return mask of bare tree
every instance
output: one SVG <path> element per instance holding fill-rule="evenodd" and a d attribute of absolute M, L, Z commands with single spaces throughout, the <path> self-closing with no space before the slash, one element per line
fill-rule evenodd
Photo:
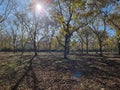
<path fill-rule="evenodd" d="M 83 47 L 85 43 L 86 49 L 86 54 L 88 54 L 89 48 L 90 44 L 89 46 L 90 43 L 88 42 L 90 42 L 92 37 L 93 37 L 93 34 L 89 27 L 85 26 L 87 27 L 85 27 L 77 32 L 81 43 L 82 48 L 81 46 L 82 50 L 82 54 L 83 52 Z"/>
<path fill-rule="evenodd" d="M 1 8 L 0 15 L 0 23 L 1 23 L 5 20 L 6 20 L 11 11 L 12 11 L 13 7 L 13 0 L 0 0 L 0 10 Z"/>
<path fill-rule="evenodd" d="M 103 41 L 106 39 L 107 35 L 106 29 L 106 25 L 105 20 L 107 19 L 104 18 L 100 19 L 102 18 L 98 18 L 101 16 L 97 17 L 96 20 L 95 18 L 91 25 L 89 25 L 90 28 L 96 36 L 98 40 L 99 44 L 99 47 L 100 55 L 103 55 L 103 52 L 102 54 L 103 50 Z"/>

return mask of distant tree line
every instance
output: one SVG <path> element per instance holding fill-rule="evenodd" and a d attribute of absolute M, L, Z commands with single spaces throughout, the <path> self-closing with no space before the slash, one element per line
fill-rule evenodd
<path fill-rule="evenodd" d="M 35 2 L 31 1 L 27 2 L 22 2 L 18 0 L 14 1 L 15 0 L 11 0 L 5 1 L 6 0 L 1 0 L 0 3 L 0 8 L 1 8 L 7 4 L 6 8 L 3 10 L 0 19 L 0 50 L 3 51 L 14 51 L 12 52 L 20 51 L 24 52 L 25 51 L 34 51 L 37 55 L 37 51 L 44 50 L 64 50 L 64 58 L 67 58 L 67 56 L 71 50 L 80 50 L 81 52 L 86 51 L 87 55 L 91 49 L 93 51 L 97 51 L 99 50 L 101 56 L 103 51 L 117 51 L 119 55 L 120 53 L 120 20 L 119 22 L 120 15 L 119 10 L 120 12 L 120 4 L 119 6 L 120 1 L 118 0 L 104 0 L 100 1 L 100 0 L 96 1 L 90 0 L 56 0 L 50 1 L 52 2 L 38 0 L 39 2 L 37 3 L 42 3 L 46 5 L 45 9 L 42 13 L 40 12 L 36 12 L 35 7 Z"/>

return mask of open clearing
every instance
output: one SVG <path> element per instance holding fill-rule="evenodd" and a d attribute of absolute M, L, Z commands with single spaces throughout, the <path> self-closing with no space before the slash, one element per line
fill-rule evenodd
<path fill-rule="evenodd" d="M 78 53 L 74 54 L 71 53 L 69 56 L 69 59 L 64 59 L 62 58 L 63 54 L 61 53 L 39 53 L 38 56 L 35 57 L 33 61 L 33 72 L 29 72 L 22 82 L 20 83 L 19 88 L 18 90 L 34 90 L 32 89 L 34 86 L 34 77 L 35 74 L 36 78 L 36 82 L 37 82 L 35 86 L 37 86 L 37 90 L 120 90 L 120 56 L 115 55 L 111 55 L 110 53 L 105 54 L 102 58 L 98 55 L 91 54 L 85 55 L 87 54 L 82 54 L 82 55 Z M 28 66 L 28 62 L 29 60 L 33 55 L 33 53 L 25 53 L 21 59 L 21 54 L 19 53 L 14 54 L 10 52 L 0 52 L 0 90 L 11 90 L 11 88 L 25 72 Z M 32 74 L 34 71 L 34 74 Z"/>

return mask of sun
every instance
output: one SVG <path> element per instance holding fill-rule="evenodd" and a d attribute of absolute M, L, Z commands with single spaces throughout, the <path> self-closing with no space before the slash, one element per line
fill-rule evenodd
<path fill-rule="evenodd" d="M 35 8 L 36 8 L 37 11 L 41 11 L 42 9 L 42 5 L 40 4 L 36 4 Z"/>
<path fill-rule="evenodd" d="M 44 3 L 40 2 L 36 2 L 34 5 L 34 10 L 36 15 L 41 15 L 45 14 L 45 10 Z"/>

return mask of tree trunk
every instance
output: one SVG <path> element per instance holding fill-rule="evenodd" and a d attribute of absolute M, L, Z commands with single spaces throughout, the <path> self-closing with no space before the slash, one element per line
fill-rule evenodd
<path fill-rule="evenodd" d="M 22 57 L 24 53 L 24 46 L 22 44 L 22 48 L 20 49 L 22 49 L 21 56 Z"/>
<path fill-rule="evenodd" d="M 37 50 L 36 41 L 34 39 L 34 53 L 36 57 L 37 55 Z"/>
<path fill-rule="evenodd" d="M 86 54 L 88 54 L 88 34 L 86 37 Z"/>
<path fill-rule="evenodd" d="M 81 48 L 82 55 L 84 50 L 83 46 L 83 42 L 82 41 L 81 46 L 82 50 Z"/>
<path fill-rule="evenodd" d="M 70 52 L 70 37 L 68 35 L 68 43 L 67 50 L 67 54 L 71 53 Z"/>
<path fill-rule="evenodd" d="M 65 41 L 64 52 L 64 59 L 67 59 L 67 55 L 69 50 L 69 37 L 66 33 L 65 37 Z"/>
<path fill-rule="evenodd" d="M 15 42 L 13 48 L 13 53 L 16 53 L 16 47 Z"/>
<path fill-rule="evenodd" d="M 49 53 L 51 53 L 52 47 L 52 38 L 51 36 L 49 43 Z"/>
<path fill-rule="evenodd" d="M 83 39 L 81 39 L 80 44 L 81 45 L 80 49 L 80 53 L 84 54 L 83 53 L 83 49 L 84 51 L 83 45 L 84 47 L 83 43 L 84 45 Z"/>
<path fill-rule="evenodd" d="M 120 42 L 118 42 L 118 55 L 120 55 Z"/>
<path fill-rule="evenodd" d="M 13 37 L 13 53 L 16 53 L 16 39 L 17 38 Z"/>
<path fill-rule="evenodd" d="M 35 29 L 34 36 L 33 42 L 34 52 L 35 56 L 37 56 L 37 51 L 36 38 L 36 31 Z"/>
<path fill-rule="evenodd" d="M 100 54 L 102 57 L 103 53 L 102 46 L 102 42 L 99 38 L 99 48 Z"/>

